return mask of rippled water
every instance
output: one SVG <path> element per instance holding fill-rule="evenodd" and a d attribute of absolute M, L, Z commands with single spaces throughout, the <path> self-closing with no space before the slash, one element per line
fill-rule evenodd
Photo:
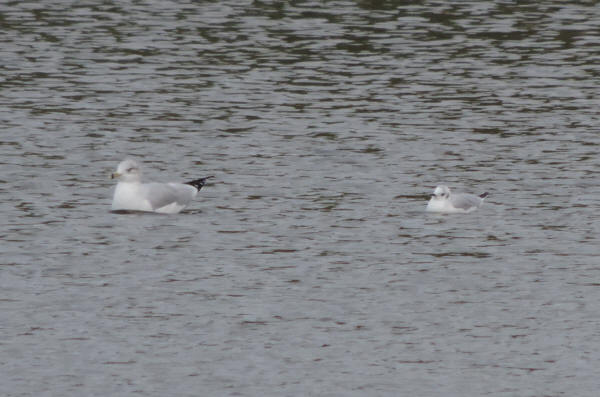
<path fill-rule="evenodd" d="M 225 395 L 595 396 L 600 382 L 596 373 L 600 363 L 599 156 L 600 11 L 595 2 L 524 4 L 509 2 L 414 3 L 387 1 L 288 2 L 274 1 L 91 1 L 54 1 L 3 2 L 0 6 L 1 211 L 0 390 L 6 396 L 47 395 L 221 396 Z M 113 183 L 107 177 L 126 155 L 142 161 L 148 179 L 169 180 L 216 175 L 186 212 L 172 216 L 110 213 Z M 467 216 L 430 215 L 423 212 L 430 192 L 441 181 L 458 190 L 491 194 L 482 209 Z"/>

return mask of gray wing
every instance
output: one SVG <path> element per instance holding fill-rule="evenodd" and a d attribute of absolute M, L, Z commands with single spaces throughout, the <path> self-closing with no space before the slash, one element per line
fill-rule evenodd
<path fill-rule="evenodd" d="M 482 201 L 480 197 L 470 194 L 458 194 L 454 195 L 451 195 L 451 201 L 452 205 L 456 208 L 460 208 L 466 210 L 475 207 L 479 207 Z"/>
<path fill-rule="evenodd" d="M 191 201 L 195 196 L 197 192 L 197 189 L 189 185 L 173 183 L 149 183 L 143 185 L 144 189 L 144 195 L 151 205 L 153 209 L 157 209 L 175 202 L 180 205 L 185 205 Z"/>

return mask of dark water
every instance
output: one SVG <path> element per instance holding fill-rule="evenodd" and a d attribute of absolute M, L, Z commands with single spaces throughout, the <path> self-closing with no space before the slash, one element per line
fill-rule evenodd
<path fill-rule="evenodd" d="M 7 396 L 130 396 L 369 396 L 595 396 L 600 385 L 599 145 L 600 11 L 597 2 L 524 4 L 517 2 L 406 3 L 388 1 L 290 2 L 267 1 L 110 1 L 9 1 L 0 3 L 0 209 L 2 213 L 0 281 L 0 392 Z M 177 180 L 208 175 L 217 176 L 184 213 L 172 216 L 109 213 L 113 184 L 107 177 L 126 155 L 140 159 L 150 180 Z M 427 215 L 424 210 L 429 193 L 441 181 L 458 190 L 491 194 L 480 211 L 464 216 Z"/>

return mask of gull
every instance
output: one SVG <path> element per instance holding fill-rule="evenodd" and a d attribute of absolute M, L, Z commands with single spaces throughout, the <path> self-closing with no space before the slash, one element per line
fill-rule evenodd
<path fill-rule="evenodd" d="M 474 211 L 482 205 L 484 200 L 489 194 L 486 192 L 478 196 L 477 195 L 462 193 L 451 194 L 450 190 L 446 185 L 441 185 L 436 187 L 426 209 L 429 212 L 454 213 L 468 213 Z"/>
<path fill-rule="evenodd" d="M 117 179 L 118 181 L 114 194 L 112 204 L 112 211 L 119 211 L 125 210 L 136 211 L 146 211 L 160 213 L 171 214 L 178 213 L 187 206 L 205 184 L 207 179 L 213 176 L 203 178 L 184 183 L 141 183 L 141 169 L 137 162 L 131 159 L 126 159 L 119 164 L 116 172 L 111 175 L 111 179 Z"/>

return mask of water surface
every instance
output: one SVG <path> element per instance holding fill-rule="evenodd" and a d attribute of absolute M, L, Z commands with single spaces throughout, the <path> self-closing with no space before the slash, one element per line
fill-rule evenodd
<path fill-rule="evenodd" d="M 598 184 L 600 12 L 594 2 L 526 4 L 481 2 L 404 4 L 392 1 L 282 2 L 277 1 L 77 2 L 11 2 L 0 4 L 0 118 L 2 242 L 0 316 L 0 391 L 7 396 L 43 395 L 246 396 L 262 395 L 595 396 L 598 390 L 600 294 Z M 127 155 L 141 160 L 147 178 L 162 181 L 217 176 L 185 212 L 172 216 L 110 213 L 112 170 Z M 423 212 L 429 195 L 439 182 L 470 193 L 491 193 L 482 209 L 467 216 L 430 215 Z"/>

